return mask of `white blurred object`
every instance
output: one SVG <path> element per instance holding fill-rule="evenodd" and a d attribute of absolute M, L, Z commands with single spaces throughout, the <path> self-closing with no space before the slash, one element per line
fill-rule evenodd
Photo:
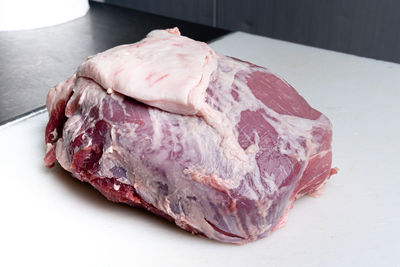
<path fill-rule="evenodd" d="M 62 23 L 84 16 L 87 12 L 89 8 L 88 0 L 29 0 L 0 0 L 0 31 L 24 30 L 50 26 Z"/>

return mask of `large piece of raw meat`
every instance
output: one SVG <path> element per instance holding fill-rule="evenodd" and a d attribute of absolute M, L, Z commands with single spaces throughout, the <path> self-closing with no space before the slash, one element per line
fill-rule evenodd
<path fill-rule="evenodd" d="M 47 152 L 44 163 L 50 168 L 56 161 L 75 177 L 92 185 L 110 200 L 145 208 L 174 222 L 183 229 L 220 241 L 241 244 L 264 237 L 283 224 L 294 201 L 303 195 L 317 193 L 335 171 L 331 167 L 331 147 L 332 127 L 327 117 L 311 107 L 289 84 L 266 69 L 247 62 L 217 54 L 205 44 L 180 36 L 176 29 L 152 31 L 144 40 L 135 44 L 120 46 L 86 59 L 71 78 L 51 89 L 46 103 L 50 116 L 46 131 Z"/>

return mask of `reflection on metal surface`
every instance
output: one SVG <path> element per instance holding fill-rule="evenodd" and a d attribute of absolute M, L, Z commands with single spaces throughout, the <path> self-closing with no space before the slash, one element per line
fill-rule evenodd
<path fill-rule="evenodd" d="M 40 107 L 31 111 L 18 116 L 5 121 L 0 121 L 0 130 L 4 128 L 15 124 L 19 122 L 35 116 L 45 112 L 47 111 L 45 106 L 41 106 L 43 107 Z"/>

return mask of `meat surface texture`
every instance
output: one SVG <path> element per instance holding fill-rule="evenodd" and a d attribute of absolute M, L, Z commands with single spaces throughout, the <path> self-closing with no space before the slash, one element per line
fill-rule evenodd
<path fill-rule="evenodd" d="M 331 150 L 332 126 L 327 117 L 311 107 L 289 84 L 266 69 L 237 59 L 214 53 L 207 45 L 182 37 L 177 29 L 153 31 L 144 40 L 136 44 L 117 47 L 87 59 L 73 76 L 50 90 L 47 101 L 49 119 L 45 135 L 47 150 L 44 163 L 50 168 L 56 161 L 76 178 L 89 183 L 110 200 L 145 208 L 172 221 L 185 230 L 224 242 L 241 244 L 264 237 L 285 223 L 288 211 L 295 200 L 307 194 L 316 194 L 322 189 L 335 170 L 331 168 L 332 155 Z M 143 59 L 143 53 L 134 49 L 156 43 L 160 40 L 173 40 L 162 45 L 165 50 L 160 56 L 172 53 L 185 60 L 178 64 L 172 56 L 153 72 L 150 64 L 144 63 L 141 76 L 137 73 L 130 78 L 130 70 L 138 72 L 131 60 Z M 193 67 L 197 61 L 200 65 L 192 74 L 173 69 L 177 66 Z M 196 46 L 201 44 L 204 57 L 199 56 L 188 58 Z M 170 83 L 163 79 L 170 76 L 174 78 Z M 181 75 L 185 81 L 176 81 Z M 178 88 L 183 85 L 191 88 Z"/>

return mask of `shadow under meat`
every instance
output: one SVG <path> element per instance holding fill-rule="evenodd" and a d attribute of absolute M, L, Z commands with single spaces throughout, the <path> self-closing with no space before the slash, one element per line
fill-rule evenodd
<path fill-rule="evenodd" d="M 200 242 L 211 242 L 216 245 L 220 243 L 204 237 L 195 236 L 177 226 L 169 221 L 142 208 L 133 207 L 123 203 L 117 203 L 110 201 L 88 183 L 82 182 L 75 178 L 68 172 L 63 169 L 58 163 L 52 168 L 46 170 L 52 174 L 52 176 L 56 181 L 66 188 L 77 197 L 80 201 L 88 203 L 95 208 L 104 210 L 104 212 L 110 213 L 110 216 L 124 216 L 125 218 L 130 217 L 133 219 L 138 219 L 143 221 L 147 224 L 149 224 L 155 227 L 162 227 L 173 232 L 181 237 L 186 236 L 186 237 L 190 236 L 197 239 Z"/>

